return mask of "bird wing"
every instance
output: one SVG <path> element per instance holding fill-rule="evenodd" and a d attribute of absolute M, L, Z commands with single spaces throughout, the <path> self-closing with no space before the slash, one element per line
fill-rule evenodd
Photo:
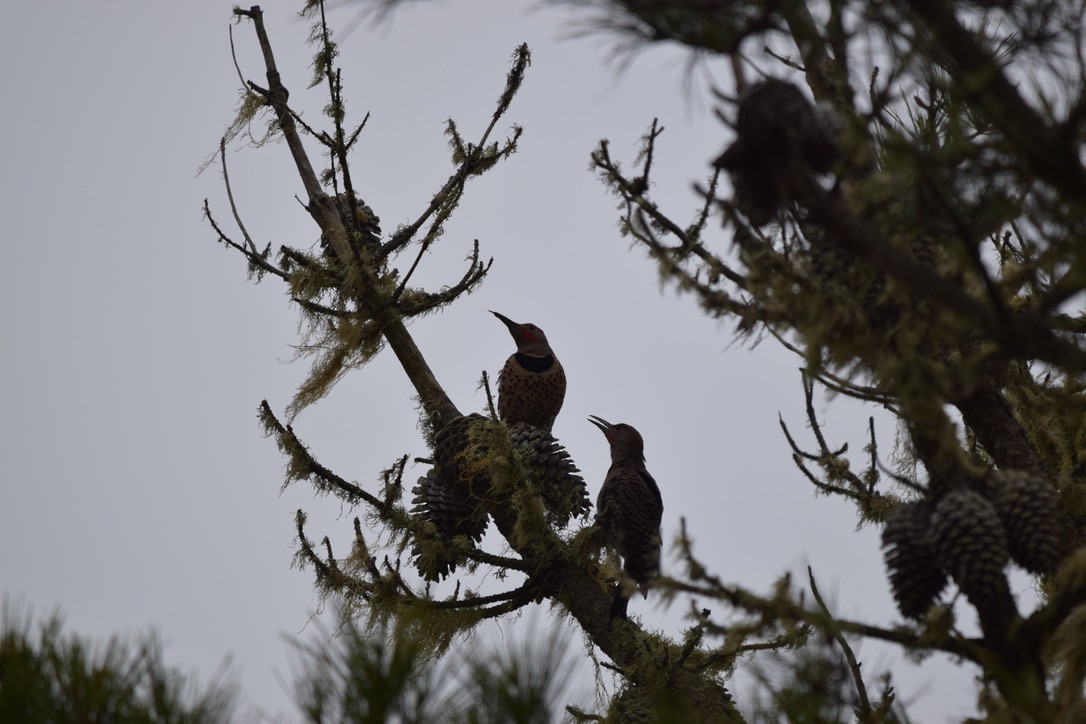
<path fill-rule="evenodd" d="M 660 526 L 662 515 L 662 504 L 658 487 L 650 475 L 642 469 L 613 466 L 604 482 L 597 501 L 597 518 L 608 542 L 623 559 L 625 569 L 634 580 L 643 585 L 656 574 L 659 566 L 659 556 L 661 543 Z"/>

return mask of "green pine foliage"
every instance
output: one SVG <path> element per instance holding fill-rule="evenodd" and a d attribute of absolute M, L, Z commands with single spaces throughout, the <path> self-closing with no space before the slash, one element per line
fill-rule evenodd
<path fill-rule="evenodd" d="M 507 723 L 512 724 L 546 724 L 558 720 L 575 669 L 569 654 L 569 635 L 560 631 L 538 642 L 522 638 L 519 643 L 487 646 L 473 642 L 440 659 L 433 656 L 415 628 L 389 625 L 368 633 L 356 623 L 349 620 L 334 633 L 322 628 L 307 641 L 291 640 L 295 650 L 294 697 L 298 710 L 308 722 L 336 724 L 379 724 L 385 722 L 471 724 Z"/>
<path fill-rule="evenodd" d="M 752 690 L 752 711 L 748 721 L 759 724 L 775 724 L 782 721 L 795 722 L 849 723 L 857 721 L 856 712 L 866 710 L 857 691 L 851 684 L 853 675 L 845 656 L 833 641 L 824 637 L 816 637 L 799 651 L 787 654 L 774 653 L 756 662 L 753 667 L 757 684 Z M 895 724 L 905 724 L 909 721 L 903 709 L 897 702 L 888 675 L 883 675 L 879 680 L 879 700 L 874 707 L 868 706 L 869 720 Z"/>
<path fill-rule="evenodd" d="M 200 688 L 192 677 L 164 664 L 161 641 L 151 633 L 129 642 L 115 636 L 104 644 L 95 644 L 75 634 L 65 633 L 59 612 L 44 620 L 35 622 L 28 608 L 5 598 L 0 609 L 0 722 L 107 722 L 119 724 L 226 724 L 234 721 L 238 691 L 231 675 L 223 673 L 207 688 Z"/>

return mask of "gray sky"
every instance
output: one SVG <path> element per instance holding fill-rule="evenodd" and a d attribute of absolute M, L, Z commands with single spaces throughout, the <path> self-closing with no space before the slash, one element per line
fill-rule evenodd
<path fill-rule="evenodd" d="M 264 396 L 281 412 L 307 371 L 305 363 L 289 364 L 298 320 L 279 284 L 248 284 L 241 259 L 218 246 L 200 214 L 206 196 L 223 224 L 230 214 L 217 170 L 193 176 L 232 118 L 238 85 L 227 37 L 231 2 L 13 3 L 0 27 L 3 95 L 2 238 L 0 454 L 5 463 L 0 499 L 0 583 L 4 594 L 23 597 L 41 615 L 60 604 L 73 631 L 96 637 L 156 628 L 166 637 L 168 662 L 207 677 L 232 653 L 247 696 L 270 714 L 294 714 L 278 678 L 290 678 L 283 635 L 299 633 L 317 604 L 310 573 L 291 570 L 294 510 L 305 508 L 314 540 L 326 534 L 347 553 L 354 513 L 301 487 L 279 495 L 283 460 L 256 423 L 256 406 Z M 593 498 L 608 464 L 606 444 L 586 415 L 635 424 L 645 437 L 648 465 L 663 491 L 665 541 L 685 515 L 699 554 L 722 578 L 762 591 L 779 575 L 811 565 L 840 615 L 886 624 L 898 621 L 886 584 L 875 530 L 856 531 L 854 510 L 838 500 L 818 498 L 793 465 L 777 424 L 778 411 L 807 443 L 797 359 L 770 341 L 754 349 L 733 343 L 728 326 L 703 317 L 692 300 L 660 286 L 653 264 L 617 234 L 615 203 L 587 168 L 589 151 L 605 136 L 617 157 L 629 159 L 654 115 L 667 129 L 659 143 L 655 196 L 664 209 L 685 220 L 699 205 L 690 184 L 703 178 L 728 137 L 708 107 L 708 77 L 684 95 L 682 54 L 670 47 L 645 52 L 624 76 L 605 66 L 606 39 L 562 40 L 564 13 L 494 0 L 409 6 L 379 30 L 363 26 L 343 42 L 341 59 L 352 117 L 373 112 L 355 158 L 355 182 L 388 231 L 416 216 L 452 170 L 441 128 L 450 115 L 470 141 L 486 126 L 516 44 L 529 42 L 534 62 L 507 119 L 527 127 L 519 153 L 470 188 L 439 249 L 427 257 L 417 279 L 438 285 L 458 279 L 473 238 L 496 263 L 484 287 L 443 314 L 416 321 L 410 329 L 461 411 L 482 409 L 479 372 L 499 370 L 513 343 L 488 308 L 543 327 L 566 368 L 570 387 L 555 430 L 586 476 Z M 380 470 L 404 453 L 423 454 L 408 380 L 387 352 L 300 416 L 294 426 L 322 461 L 353 481 L 372 486 Z M 302 192 L 284 144 L 228 152 L 236 201 L 256 241 L 310 246 L 318 232 L 293 196 Z M 899 695 L 918 721 L 956 720 L 973 711 L 972 674 L 935 656 L 916 668 L 894 651 L 864 642 L 858 652 L 869 675 L 894 665 Z M 291 98 L 316 123 L 324 96 L 306 91 L 311 53 L 294 3 L 266 3 L 265 16 Z M 863 448 L 868 410 L 841 400 L 821 405 L 832 442 Z M 682 630 L 685 604 L 665 609 L 634 600 L 630 611 L 672 635 Z M 250 24 L 234 28 L 242 70 L 259 83 L 264 78 Z M 894 424 L 880 416 L 877 429 L 884 454 L 893 446 Z M 343 8 L 330 16 L 340 26 L 354 14 Z"/>

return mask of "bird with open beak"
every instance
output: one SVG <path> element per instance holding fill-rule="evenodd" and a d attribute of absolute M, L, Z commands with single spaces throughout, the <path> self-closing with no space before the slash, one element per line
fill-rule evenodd
<path fill-rule="evenodd" d="M 639 432 L 627 423 L 612 424 L 594 414 L 588 419 L 603 432 L 610 446 L 611 464 L 597 498 L 596 522 L 603 532 L 607 544 L 622 558 L 624 571 L 647 597 L 648 586 L 658 573 L 661 547 L 660 527 L 663 509 L 661 494 L 655 481 L 646 469 L 643 440 Z M 614 590 L 610 611 L 611 618 L 626 618 L 631 587 L 628 581 L 619 580 Z"/>

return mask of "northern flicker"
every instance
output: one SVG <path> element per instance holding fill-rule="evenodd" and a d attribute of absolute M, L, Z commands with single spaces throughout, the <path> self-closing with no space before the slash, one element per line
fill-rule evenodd
<path fill-rule="evenodd" d="M 658 572 L 661 544 L 660 527 L 663 509 L 661 494 L 656 483 L 645 467 L 643 439 L 636 429 L 627 424 L 611 424 L 595 415 L 588 419 L 603 432 L 610 445 L 612 462 L 599 493 L 597 501 L 596 521 L 602 530 L 607 544 L 621 556 L 625 573 L 636 582 L 646 597 L 648 585 Z M 611 618 L 626 618 L 629 597 L 626 585 L 621 580 L 615 587 L 610 610 Z"/>
<path fill-rule="evenodd" d="M 563 368 L 551 348 L 543 331 L 531 323 L 518 324 L 501 314 L 491 312 L 506 325 L 517 345 L 517 351 L 509 357 L 499 374 L 498 383 L 498 415 L 509 427 L 521 422 L 550 431 L 563 402 L 566 388 L 566 380 Z"/>
<path fill-rule="evenodd" d="M 762 226 L 782 206 L 791 200 L 790 182 L 795 174 L 805 169 L 817 175 L 826 173 L 837 156 L 833 127 L 825 113 L 816 108 L 793 83 L 771 78 L 756 84 L 744 93 L 739 104 L 735 126 L 737 138 L 713 164 L 729 172 L 735 189 L 737 204 L 755 226 Z"/>

